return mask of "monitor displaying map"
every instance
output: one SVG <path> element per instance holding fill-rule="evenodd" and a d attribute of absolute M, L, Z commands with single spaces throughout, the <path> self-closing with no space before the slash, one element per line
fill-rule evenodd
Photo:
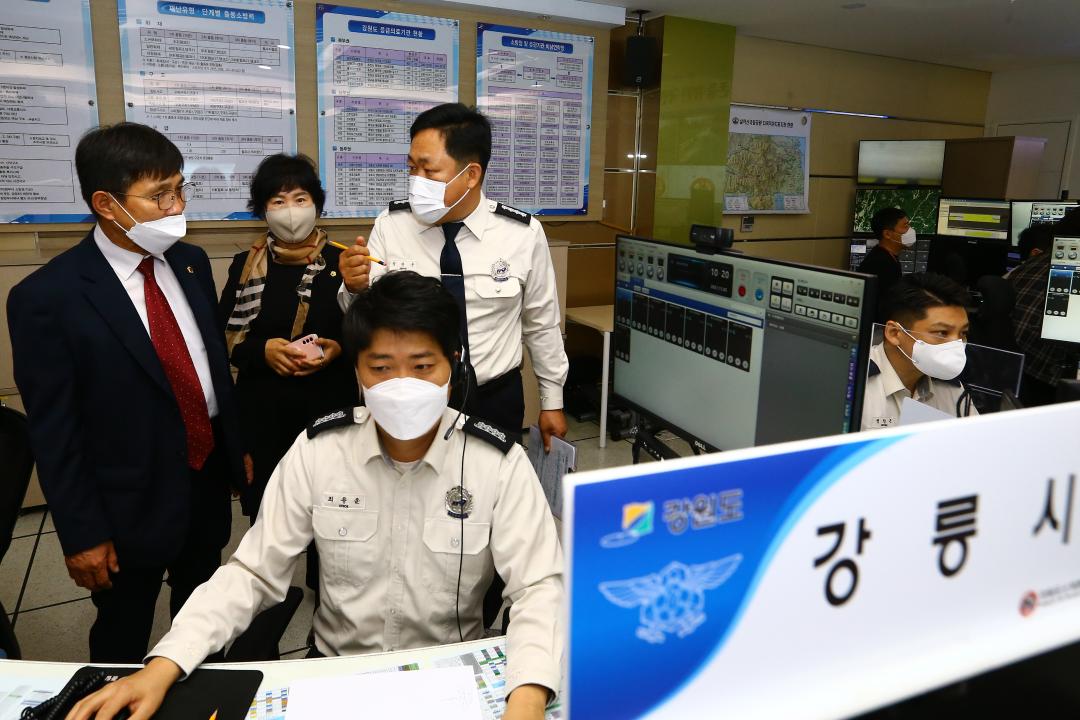
<path fill-rule="evenodd" d="M 917 235 L 930 235 L 936 231 L 938 209 L 941 192 L 939 188 L 906 187 L 908 188 L 861 188 L 856 190 L 853 229 L 855 233 L 872 233 L 871 221 L 874 214 L 879 210 L 886 207 L 896 207 L 905 211 Z"/>

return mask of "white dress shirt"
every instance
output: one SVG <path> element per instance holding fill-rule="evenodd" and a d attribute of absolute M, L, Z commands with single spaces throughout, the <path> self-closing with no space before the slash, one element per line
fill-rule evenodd
<path fill-rule="evenodd" d="M 303 432 L 270 477 L 258 518 L 228 562 L 194 592 L 174 620 L 170 631 L 148 655 L 171 658 L 186 674 L 244 630 L 259 611 L 285 599 L 297 558 L 314 538 L 319 553 L 321 601 L 312 621 L 316 647 L 327 656 L 410 649 L 459 641 L 455 606 L 460 562 L 460 623 L 465 640 L 483 637 L 482 599 L 496 569 L 507 584 L 502 596 L 512 602 L 507 640 L 506 694 L 523 683 L 534 683 L 558 693 L 562 658 L 563 555 L 553 519 L 539 483 L 523 449 L 514 443 L 507 453 L 480 438 L 466 435 L 461 418 L 448 441 L 442 438 L 459 413 L 445 410 L 433 443 L 419 462 L 397 466 L 384 454 L 368 409 L 354 408 L 316 420 L 311 427 L 327 426 L 311 438 Z M 473 501 L 465 521 L 448 515 L 447 494 L 461 482 Z"/>
<path fill-rule="evenodd" d="M 200 382 L 211 419 L 218 414 L 218 406 L 211 376 L 206 346 L 186 296 L 169 263 L 162 256 L 154 255 L 154 274 L 158 285 L 167 300 L 183 336 Z M 119 247 L 109 239 L 100 226 L 96 224 L 94 234 L 96 244 L 124 287 L 149 336 L 150 332 L 144 292 L 144 277 L 137 269 L 145 256 Z"/>
<path fill-rule="evenodd" d="M 955 417 L 957 402 L 963 392 L 963 387 L 958 384 L 923 376 L 916 385 L 914 394 L 910 393 L 896 372 L 885 351 L 883 343 L 872 346 L 869 355 L 870 361 L 877 366 L 879 372 L 868 377 L 864 394 L 861 429 L 870 430 L 896 426 L 899 421 L 903 399 L 910 398 Z M 976 408 L 972 404 L 968 416 L 978 415 Z"/>
<path fill-rule="evenodd" d="M 481 194 L 478 206 L 466 219 L 455 240 L 461 256 L 464 275 L 470 358 L 480 386 L 522 365 L 522 341 L 528 348 L 538 383 L 542 411 L 563 408 L 563 387 L 569 367 L 562 340 L 555 274 L 543 227 L 537 219 L 521 212 L 518 220 L 496 212 L 499 203 Z M 406 209 L 383 211 L 377 218 L 366 243 L 371 254 L 387 262 L 387 267 L 371 265 L 372 282 L 386 271 L 412 270 L 424 276 L 441 277 L 440 258 L 445 241 L 442 226 L 422 224 Z M 338 301 L 345 311 L 353 297 L 342 282 Z"/>

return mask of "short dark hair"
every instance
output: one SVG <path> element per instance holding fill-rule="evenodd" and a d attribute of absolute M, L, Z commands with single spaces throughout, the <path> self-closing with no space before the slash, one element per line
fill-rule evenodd
<path fill-rule="evenodd" d="M 387 272 L 353 300 L 343 320 L 343 343 L 350 362 L 355 366 L 359 354 L 370 347 L 374 332 L 379 329 L 424 332 L 433 337 L 449 360 L 453 361 L 454 354 L 462 350 L 459 335 L 459 312 L 457 302 L 439 280 L 410 271 Z"/>
<path fill-rule="evenodd" d="M 936 273 L 916 273 L 905 276 L 892 287 L 886 297 L 886 319 L 896 321 L 905 327 L 926 317 L 928 309 L 936 307 L 962 307 L 966 310 L 971 304 L 970 296 L 966 288 L 947 277 Z"/>
<path fill-rule="evenodd" d="M 446 103 L 434 107 L 418 115 L 410 128 L 410 138 L 414 138 L 420 132 L 429 129 L 439 130 L 442 135 L 448 155 L 462 165 L 473 162 L 477 162 L 485 173 L 491 156 L 492 136 L 490 122 L 482 113 L 461 103 Z"/>
<path fill-rule="evenodd" d="M 249 211 L 258 218 L 265 219 L 266 204 L 278 193 L 298 189 L 303 190 L 310 194 L 320 217 L 323 211 L 326 195 L 313 161 L 307 156 L 303 154 L 290 155 L 286 154 L 275 154 L 264 158 L 260 163 L 250 182 L 250 198 L 248 204 Z"/>
<path fill-rule="evenodd" d="M 1032 250 L 1037 249 L 1043 252 L 1047 252 L 1053 243 L 1054 233 L 1054 226 L 1050 224 L 1037 224 L 1027 228 L 1020 233 L 1017 243 L 1017 248 L 1022 260 L 1027 260 L 1031 255 Z"/>
<path fill-rule="evenodd" d="M 95 191 L 106 191 L 118 194 L 126 193 L 134 183 L 144 179 L 163 180 L 183 171 L 184 159 L 178 148 L 163 134 L 151 127 L 136 123 L 122 122 L 109 126 L 103 126 L 90 130 L 79 141 L 75 155 L 75 163 L 82 196 L 88 207 L 94 212 L 91 199 Z"/>
<path fill-rule="evenodd" d="M 883 232 L 886 230 L 894 230 L 897 224 L 903 219 L 908 217 L 907 213 L 902 209 L 894 207 L 886 207 L 876 211 L 872 217 L 871 222 L 871 229 L 875 237 L 879 240 L 883 239 Z"/>

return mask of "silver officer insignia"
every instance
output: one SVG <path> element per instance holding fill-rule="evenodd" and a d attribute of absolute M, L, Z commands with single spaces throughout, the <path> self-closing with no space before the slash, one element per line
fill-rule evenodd
<path fill-rule="evenodd" d="M 465 519 L 469 517 L 473 506 L 473 499 L 471 493 L 467 490 L 460 486 L 455 486 L 446 492 L 446 507 L 449 516 L 456 519 Z"/>
<path fill-rule="evenodd" d="M 501 258 L 491 265 L 491 277 L 498 282 L 503 282 L 510 279 L 510 267 L 507 261 Z"/>

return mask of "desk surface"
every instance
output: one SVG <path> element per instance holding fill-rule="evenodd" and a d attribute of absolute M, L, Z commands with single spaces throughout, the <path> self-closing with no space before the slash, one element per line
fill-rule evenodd
<path fill-rule="evenodd" d="M 495 720 L 502 715 L 502 696 L 500 666 L 502 655 L 496 648 L 505 648 L 505 637 L 501 636 L 426 648 L 340 657 L 322 657 L 311 660 L 287 660 L 269 663 L 223 663 L 207 664 L 202 667 L 232 670 L 260 670 L 263 678 L 255 697 L 260 699 L 273 695 L 299 680 L 355 675 L 375 670 L 428 668 L 459 664 L 473 666 L 483 711 L 483 720 Z M 27 685 L 54 693 L 59 691 L 67 681 L 85 663 L 54 663 L 0 660 L 0 692 L 6 684 Z M 548 720 L 560 720 L 564 712 L 557 703 L 548 709 Z"/>
<path fill-rule="evenodd" d="M 599 306 L 592 306 L 569 308 L 565 311 L 567 320 L 589 327 L 601 332 L 612 332 L 614 327 L 614 305 L 603 305 Z"/>
<path fill-rule="evenodd" d="M 503 645 L 506 639 L 502 636 L 460 643 L 408 650 L 363 655 L 248 663 L 217 663 L 200 666 L 208 668 L 261 670 L 264 674 L 260 690 L 282 687 L 295 680 L 314 677 L 352 674 L 413 663 L 422 663 L 449 656 L 473 652 L 497 645 Z M 47 679 L 68 677 L 87 663 L 0 660 L 0 676 L 17 674 L 22 677 Z"/>

